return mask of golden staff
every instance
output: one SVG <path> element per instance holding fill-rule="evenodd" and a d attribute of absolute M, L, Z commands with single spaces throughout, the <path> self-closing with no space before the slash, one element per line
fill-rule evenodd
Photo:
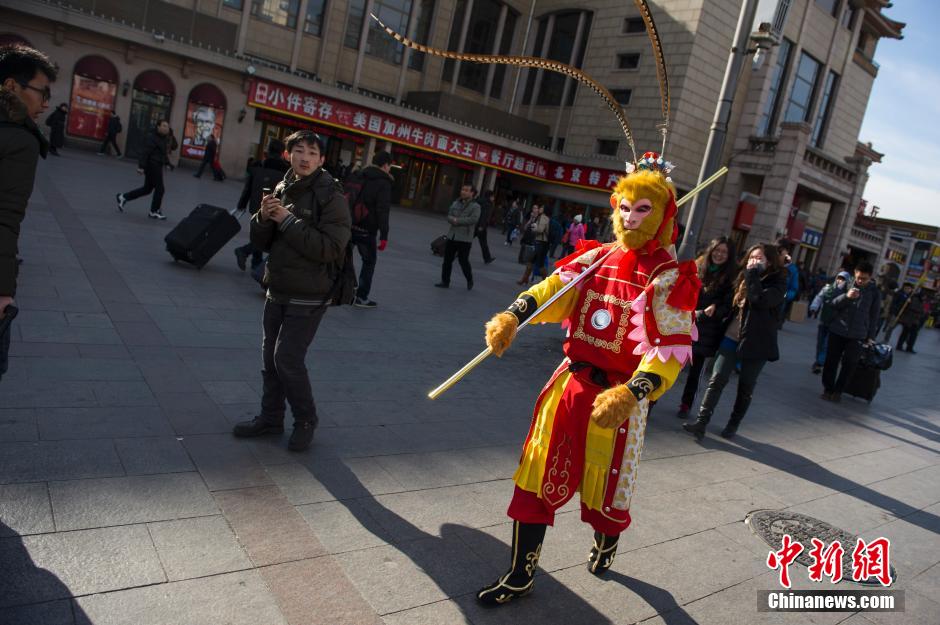
<path fill-rule="evenodd" d="M 577 284 L 587 277 L 603 263 L 618 247 L 614 246 L 609 252 L 595 262 L 573 279 L 543 304 L 529 317 L 517 327 L 516 333 L 529 323 Z M 434 400 L 457 383 L 479 364 L 492 354 L 492 350 L 488 347 L 475 357 L 440 385 L 427 394 L 430 399 Z M 719 169 L 711 176 L 698 185 L 676 203 L 677 208 L 684 204 L 709 185 L 729 171 L 726 166 Z"/>

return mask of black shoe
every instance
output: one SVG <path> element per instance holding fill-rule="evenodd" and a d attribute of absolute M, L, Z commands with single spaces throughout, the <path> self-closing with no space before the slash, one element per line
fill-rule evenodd
<path fill-rule="evenodd" d="M 495 261 L 496 260 L 495 257 L 493 258 L 491 258 L 484 260 L 484 264 L 489 264 Z"/>
<path fill-rule="evenodd" d="M 602 576 L 610 567 L 614 560 L 619 539 L 619 535 L 613 536 L 606 535 L 600 532 L 595 532 L 594 537 L 594 542 L 590 552 L 587 567 L 590 572 L 597 576 Z"/>
<path fill-rule="evenodd" d="M 720 432 L 720 436 L 726 439 L 730 439 L 734 437 L 738 428 L 728 425 Z"/>
<path fill-rule="evenodd" d="M 704 439 L 708 422 L 700 418 L 693 422 L 684 423 L 682 426 L 684 430 L 694 435 L 696 439 L 700 441 Z"/>
<path fill-rule="evenodd" d="M 495 607 L 527 594 L 532 590 L 542 544 L 547 526 L 543 524 L 520 523 L 514 520 L 512 548 L 513 559 L 510 570 L 493 583 L 481 589 L 477 594 L 477 601 L 486 607 Z"/>
<path fill-rule="evenodd" d="M 271 434 L 281 435 L 284 431 L 283 424 L 264 420 L 258 416 L 249 421 L 240 422 L 233 427 L 233 434 L 237 437 L 254 437 Z"/>
<path fill-rule="evenodd" d="M 832 396 L 833 394 L 827 391 L 824 391 L 820 396 L 820 398 L 826 401 L 833 401 Z"/>
<path fill-rule="evenodd" d="M 822 366 L 818 364 L 814 363 L 812 367 L 812 373 L 815 374 L 820 374 L 822 370 Z"/>
<path fill-rule="evenodd" d="M 837 403 L 841 402 L 841 392 L 834 392 L 832 393 L 831 394 L 831 401 L 835 403 Z"/>
<path fill-rule="evenodd" d="M 445 283 L 441 282 L 442 283 L 437 283 L 433 286 L 440 288 L 445 288 L 443 289 L 449 288 L 449 283 Z"/>
<path fill-rule="evenodd" d="M 126 199 L 123 193 L 116 194 L 117 205 L 119 212 L 124 212 L 124 208 L 126 204 Z"/>
<path fill-rule="evenodd" d="M 246 271 L 247 264 L 246 266 L 248 255 L 242 248 L 237 248 L 233 251 L 236 257 L 236 261 L 238 266 L 241 271 Z"/>
<path fill-rule="evenodd" d="M 377 307 L 377 303 L 367 298 L 361 298 L 356 296 L 353 303 L 354 307 L 364 308 L 368 308 L 373 309 Z"/>
<path fill-rule="evenodd" d="M 918 353 L 915 350 L 911 349 L 910 349 L 905 350 L 909 353 L 914 354 Z"/>
<path fill-rule="evenodd" d="M 472 290 L 474 284 L 472 280 L 469 280 L 467 283 L 467 291 Z"/>
<path fill-rule="evenodd" d="M 305 451 L 311 444 L 314 437 L 315 425 L 309 421 L 303 421 L 301 422 L 295 422 L 294 428 L 288 443 L 288 449 L 292 451 Z"/>

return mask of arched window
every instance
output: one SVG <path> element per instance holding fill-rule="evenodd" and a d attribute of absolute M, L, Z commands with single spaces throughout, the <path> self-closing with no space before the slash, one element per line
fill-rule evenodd
<path fill-rule="evenodd" d="M 158 70 L 145 70 L 135 78 L 132 90 L 126 149 L 127 155 L 132 158 L 138 157 L 144 146 L 148 135 L 160 120 L 169 119 L 173 100 L 175 93 L 175 87 L 171 79 L 164 73 Z"/>
<path fill-rule="evenodd" d="M 118 72 L 113 63 L 102 56 L 90 55 L 79 60 L 74 67 L 67 127 L 68 135 L 100 140 L 106 136 L 107 124 L 114 107 L 118 81 Z"/>
<path fill-rule="evenodd" d="M 203 158 L 209 137 L 214 136 L 217 142 L 221 143 L 224 118 L 226 107 L 226 99 L 222 91 L 217 87 L 208 83 L 202 83 L 192 89 L 189 95 L 182 143 L 181 156 L 187 158 L 199 160 Z"/>
<path fill-rule="evenodd" d="M 25 38 L 18 34 L 7 32 L 0 33 L 0 46 L 19 44 L 30 47 L 33 47 L 31 43 Z"/>

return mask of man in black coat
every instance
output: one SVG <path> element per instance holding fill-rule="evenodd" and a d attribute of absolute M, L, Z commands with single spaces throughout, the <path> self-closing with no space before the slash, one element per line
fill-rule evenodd
<path fill-rule="evenodd" d="M 168 120 L 160 120 L 153 131 L 148 137 L 138 160 L 138 173 L 145 176 L 144 186 L 129 192 L 116 194 L 118 209 L 122 213 L 127 202 L 149 194 L 153 194 L 149 215 L 151 219 L 165 220 L 166 218 L 161 209 L 162 199 L 165 191 L 163 179 L 163 169 L 168 164 L 167 147 L 167 137 L 170 131 Z"/>
<path fill-rule="evenodd" d="M 195 172 L 193 177 L 200 178 L 204 170 L 208 164 L 211 168 L 218 148 L 218 143 L 213 134 L 210 134 L 207 140 L 202 161 L 196 173 Z M 214 175 L 215 171 L 213 167 Z"/>
<path fill-rule="evenodd" d="M 50 83 L 55 80 L 57 71 L 46 56 L 34 49 L 19 45 L 0 47 L 0 377 L 6 372 L 12 320 L 16 310 L 13 306 L 18 274 L 17 254 L 20 229 L 33 188 L 39 156 L 46 157 L 49 144 L 35 122 L 47 108 L 50 97 Z"/>
<path fill-rule="evenodd" d="M 282 157 L 285 150 L 283 142 L 273 138 L 268 145 L 267 156 L 262 162 L 253 164 L 249 169 L 241 195 L 236 208 L 242 211 L 248 208 L 251 215 L 255 215 L 260 207 L 264 189 L 273 190 L 282 179 L 290 166 Z M 238 266 L 243 272 L 246 268 L 246 261 L 251 255 L 251 267 L 254 272 L 263 261 L 263 252 L 249 243 L 243 246 L 236 248 L 234 252 Z"/>
<path fill-rule="evenodd" d="M 378 304 L 369 298 L 377 257 L 377 251 L 384 251 L 387 246 L 392 185 L 393 179 L 390 173 L 392 158 L 390 153 L 381 150 L 374 157 L 371 165 L 358 174 L 351 175 L 347 180 L 347 186 L 351 194 L 356 193 L 355 188 L 360 187 L 357 196 L 349 199 L 353 212 L 352 240 L 362 260 L 354 306 L 362 308 L 375 308 Z M 354 214 L 358 212 L 366 214 L 358 219 Z"/>
<path fill-rule="evenodd" d="M 841 394 L 855 370 L 862 353 L 863 341 L 873 342 L 875 338 L 881 303 L 881 296 L 878 288 L 872 280 L 873 266 L 867 262 L 861 262 L 854 271 L 854 282 L 846 292 L 833 298 L 829 304 L 833 311 L 833 316 L 829 323 L 829 336 L 825 363 L 823 369 L 822 380 L 824 387 L 823 400 L 837 402 L 841 400 Z"/>
<path fill-rule="evenodd" d="M 487 190 L 482 193 L 482 197 L 477 201 L 480 206 L 480 217 L 476 226 L 474 236 L 478 239 L 485 265 L 492 262 L 496 259 L 491 255 L 488 245 L 487 236 L 488 228 L 493 209 L 493 202 L 494 192 L 491 190 Z"/>
<path fill-rule="evenodd" d="M 46 121 L 46 125 L 50 127 L 50 134 L 49 143 L 50 141 L 49 153 L 59 157 L 58 148 L 64 147 L 65 139 L 65 132 L 67 120 L 68 106 L 66 103 L 61 103 L 49 116 Z"/>
<path fill-rule="evenodd" d="M 108 155 L 109 147 L 113 147 L 117 157 L 121 157 L 121 151 L 116 142 L 116 136 L 121 133 L 123 129 L 120 118 L 116 112 L 113 111 L 108 121 L 106 137 L 98 151 L 98 155 Z"/>

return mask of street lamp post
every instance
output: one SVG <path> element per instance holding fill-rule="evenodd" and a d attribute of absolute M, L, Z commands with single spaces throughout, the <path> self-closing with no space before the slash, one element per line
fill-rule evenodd
<path fill-rule="evenodd" d="M 701 182 L 710 176 L 719 168 L 735 93 L 743 64 L 748 53 L 748 45 L 759 0 L 743 0 L 734 37 L 734 44 L 730 51 L 719 99 L 714 116 L 698 181 Z M 686 229 L 677 255 L 683 259 L 693 258 L 696 253 L 701 232 L 707 213 L 711 189 L 706 187 L 694 200 L 686 220 Z"/>

